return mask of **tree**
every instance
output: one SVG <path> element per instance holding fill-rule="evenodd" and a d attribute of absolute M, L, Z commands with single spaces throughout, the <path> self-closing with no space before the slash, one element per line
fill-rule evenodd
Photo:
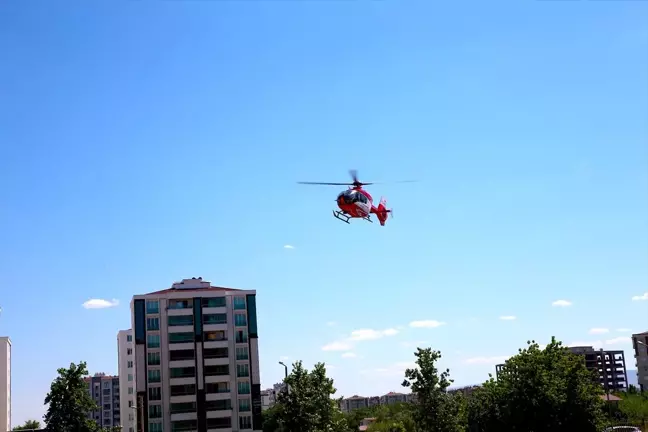
<path fill-rule="evenodd" d="M 412 416 L 419 431 L 424 432 L 458 432 L 463 430 L 463 399 L 460 394 L 450 394 L 446 391 L 453 381 L 449 377 L 449 369 L 445 369 L 440 375 L 435 363 L 441 358 L 441 353 L 430 348 L 418 348 L 415 354 L 417 367 L 405 370 L 405 379 L 402 385 L 411 389 L 412 393 L 416 395 L 418 401 L 413 405 Z"/>
<path fill-rule="evenodd" d="M 13 431 L 32 430 L 37 430 L 41 428 L 40 422 L 36 420 L 28 420 L 21 426 L 17 426 L 13 428 Z"/>
<path fill-rule="evenodd" d="M 333 380 L 326 376 L 326 369 L 324 363 L 317 363 L 311 372 L 304 368 L 301 361 L 293 363 L 293 369 L 291 373 L 285 380 L 287 391 L 283 391 L 278 396 L 277 406 L 273 416 L 267 419 L 268 430 L 272 423 L 276 424 L 275 432 L 347 432 L 347 425 L 344 417 L 338 406 L 338 402 L 332 398 L 336 391 Z"/>
<path fill-rule="evenodd" d="M 640 424 L 645 424 L 648 420 L 648 398 L 642 394 L 636 393 L 633 394 L 629 393 L 622 396 L 622 399 L 619 404 L 619 409 L 630 422 Z"/>
<path fill-rule="evenodd" d="M 416 432 L 416 425 L 413 418 L 412 409 L 413 405 L 409 403 L 398 403 L 394 404 L 377 406 L 374 415 L 375 421 L 369 425 L 367 432 Z M 351 430 L 355 431 L 359 429 L 357 426 Z"/>
<path fill-rule="evenodd" d="M 88 413 L 98 407 L 89 393 L 87 384 L 84 379 L 88 372 L 85 361 L 78 364 L 71 363 L 69 368 L 61 368 L 57 370 L 58 376 L 51 384 L 50 390 L 45 399 L 45 404 L 50 404 L 44 418 L 49 432 L 94 432 L 101 430 L 94 420 L 88 419 Z"/>
<path fill-rule="evenodd" d="M 603 394 L 603 390 L 586 367 L 582 357 L 571 353 L 552 337 L 551 343 L 542 351 L 534 341 L 528 342 L 528 347 L 506 361 L 496 380 L 491 377 L 480 389 L 476 390 L 468 405 L 469 419 L 472 427 L 483 432 L 498 432 L 502 430 L 531 432 L 555 430 L 572 430 L 582 432 L 595 432 L 600 430 L 605 423 Z"/>

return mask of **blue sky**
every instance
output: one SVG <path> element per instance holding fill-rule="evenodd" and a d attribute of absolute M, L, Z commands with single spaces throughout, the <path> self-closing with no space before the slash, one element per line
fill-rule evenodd
<path fill-rule="evenodd" d="M 281 358 L 329 362 L 340 395 L 373 395 L 397 389 L 417 343 L 439 349 L 458 384 L 481 383 L 499 360 L 533 338 L 546 343 L 553 334 L 567 343 L 582 341 L 629 349 L 629 333 L 648 330 L 648 301 L 631 299 L 648 291 L 648 51 L 647 1 L 499 1 L 477 2 L 379 1 L 85 1 L 27 2 L 15 0 L 0 5 L 0 181 L 0 276 L 2 280 L 0 334 L 13 338 L 13 424 L 43 415 L 42 400 L 58 368 L 85 359 L 91 372 L 117 373 L 116 333 L 128 326 L 131 295 L 161 289 L 184 277 L 201 276 L 217 285 L 257 289 L 262 379 L 266 387 L 282 378 Z M 372 186 L 373 197 L 386 196 L 396 215 L 385 227 L 363 223 L 343 224 L 330 216 L 337 188 L 297 186 L 296 181 L 347 181 L 347 168 L 357 168 L 363 180 L 420 179 L 418 183 Z M 119 299 L 118 307 L 84 310 L 88 299 Z M 571 306 L 551 307 L 557 299 L 571 302 Z"/>

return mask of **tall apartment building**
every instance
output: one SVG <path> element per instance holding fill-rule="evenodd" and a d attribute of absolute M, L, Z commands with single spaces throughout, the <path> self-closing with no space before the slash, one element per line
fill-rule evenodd
<path fill-rule="evenodd" d="M 627 389 L 627 375 L 624 352 L 621 350 L 596 350 L 590 346 L 585 346 L 581 347 L 568 347 L 572 353 L 584 356 L 586 368 L 595 371 L 598 375 L 598 381 L 607 392 L 613 392 Z"/>
<path fill-rule="evenodd" d="M 183 431 L 188 432 L 238 432 L 262 430 L 256 303 L 256 291 L 216 287 L 201 278 L 193 278 L 174 283 L 170 289 L 134 296 L 131 305 L 135 350 L 136 431 L 141 432 Z"/>
<path fill-rule="evenodd" d="M 0 337 L 0 431 L 8 431 L 12 430 L 11 425 L 11 342 L 9 337 Z"/>
<path fill-rule="evenodd" d="M 635 354 L 635 364 L 637 368 L 637 381 L 641 390 L 648 391 L 648 331 L 632 335 L 633 346 Z"/>
<path fill-rule="evenodd" d="M 119 331 L 117 336 L 118 356 L 118 370 L 120 394 L 120 415 L 122 432 L 134 432 L 136 427 L 135 420 L 136 416 L 135 405 L 136 398 L 135 393 L 135 384 L 134 375 L 135 371 L 134 362 L 134 347 L 132 329 Z"/>
<path fill-rule="evenodd" d="M 94 420 L 102 427 L 114 427 L 120 425 L 120 400 L 119 377 L 98 373 L 93 376 L 84 378 L 87 384 L 89 392 L 93 399 L 98 404 L 98 410 L 88 413 L 88 417 Z"/>

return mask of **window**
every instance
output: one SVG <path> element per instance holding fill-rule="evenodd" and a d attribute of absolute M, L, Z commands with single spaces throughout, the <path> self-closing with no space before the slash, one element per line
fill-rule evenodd
<path fill-rule="evenodd" d="M 208 430 L 211 429 L 231 429 L 232 426 L 231 421 L 231 417 L 223 417 L 219 418 L 208 418 L 206 422 L 206 426 Z"/>
<path fill-rule="evenodd" d="M 208 393 L 230 393 L 229 382 L 220 382 L 218 383 L 206 383 L 205 386 L 205 392 Z"/>
<path fill-rule="evenodd" d="M 178 368 L 170 368 L 170 377 L 173 378 L 177 378 L 194 377 L 196 376 L 195 371 L 195 367 L 180 367 Z"/>
<path fill-rule="evenodd" d="M 162 425 L 162 423 L 156 423 L 150 422 L 148 428 L 148 432 L 163 432 Z M 131 430 L 134 428 L 130 428 Z"/>
<path fill-rule="evenodd" d="M 132 348 L 127 348 L 127 355 L 132 355 Z"/>
<path fill-rule="evenodd" d="M 129 400 L 128 403 L 128 407 L 131 408 L 133 407 L 133 401 Z"/>
<path fill-rule="evenodd" d="M 160 346 L 160 335 L 154 334 L 148 334 L 147 337 L 147 347 L 150 348 L 159 348 Z"/>
<path fill-rule="evenodd" d="M 109 388 L 111 383 L 107 381 L 106 381 L 104 382 L 103 383 L 103 387 L 105 388 Z"/>
<path fill-rule="evenodd" d="M 134 330 L 135 342 L 138 344 L 143 344 L 145 341 L 145 336 L 146 332 L 145 327 L 146 323 L 145 308 L 145 301 L 140 299 L 134 301 Z"/>
<path fill-rule="evenodd" d="M 109 389 L 103 389 L 103 392 L 101 392 L 105 395 L 110 395 L 111 391 L 111 389 L 107 388 Z"/>
<path fill-rule="evenodd" d="M 238 346 L 240 347 L 236 347 L 236 359 L 239 360 L 247 360 L 249 359 L 249 355 L 248 348 L 247 346 Z"/>
<path fill-rule="evenodd" d="M 238 313 L 234 315 L 235 319 L 235 326 L 247 326 L 247 322 L 246 315 L 242 313 Z"/>
<path fill-rule="evenodd" d="M 206 314 L 203 316 L 203 320 L 204 324 L 226 324 L 227 322 L 227 315 L 225 314 Z"/>
<path fill-rule="evenodd" d="M 238 391 L 239 395 L 245 395 L 250 394 L 250 382 L 248 381 L 242 381 L 238 382 Z"/>
<path fill-rule="evenodd" d="M 205 342 L 210 341 L 221 341 L 228 340 L 224 331 L 208 331 L 204 333 L 204 340 Z"/>
<path fill-rule="evenodd" d="M 159 325 L 159 318 L 155 317 L 156 318 L 147 318 L 147 330 L 159 330 L 160 326 Z"/>
<path fill-rule="evenodd" d="M 203 349 L 203 354 L 204 358 L 226 358 L 229 356 L 228 349 L 227 347 L 223 347 L 221 348 L 207 348 Z"/>
<path fill-rule="evenodd" d="M 149 405 L 149 418 L 155 419 L 156 418 L 161 418 L 162 416 L 162 409 L 161 405 Z"/>
<path fill-rule="evenodd" d="M 196 388 L 195 384 L 190 384 L 186 385 L 174 385 L 170 386 L 170 392 L 171 396 L 173 396 L 192 395 L 196 393 Z"/>
<path fill-rule="evenodd" d="M 172 432 L 194 431 L 198 429 L 197 420 L 181 420 L 179 421 L 172 421 L 171 426 Z"/>
<path fill-rule="evenodd" d="M 133 374 L 128 374 L 127 379 L 129 381 L 133 381 Z"/>
<path fill-rule="evenodd" d="M 147 364 L 155 366 L 156 365 L 160 365 L 161 360 L 160 359 L 160 352 L 148 352 L 147 355 Z"/>
<path fill-rule="evenodd" d="M 213 297 L 209 298 L 202 298 L 202 306 L 203 308 L 224 307 L 226 306 L 226 301 L 225 297 Z"/>
<path fill-rule="evenodd" d="M 239 411 L 242 412 L 247 412 L 251 411 L 251 408 L 250 399 L 246 398 L 244 399 L 239 399 Z"/>
<path fill-rule="evenodd" d="M 180 315 L 178 316 L 169 316 L 168 319 L 168 326 L 178 326 L 193 325 L 193 315 Z"/>
<path fill-rule="evenodd" d="M 111 405 L 109 403 L 107 404 L 103 404 L 103 409 L 105 410 L 109 410 L 111 409 Z"/>
<path fill-rule="evenodd" d="M 151 383 L 157 383 L 161 382 L 161 371 L 158 369 L 149 369 L 147 374 L 148 382 Z"/>
<path fill-rule="evenodd" d="M 217 365 L 213 366 L 205 366 L 204 368 L 204 372 L 205 376 L 212 376 L 229 375 L 229 365 Z"/>
<path fill-rule="evenodd" d="M 133 368 L 133 361 L 127 361 L 127 368 Z"/>
<path fill-rule="evenodd" d="M 128 387 L 128 394 L 131 395 L 132 395 L 134 391 L 133 388 L 134 387 Z"/>
<path fill-rule="evenodd" d="M 168 335 L 169 343 L 180 343 L 193 342 L 195 338 L 193 332 L 184 332 L 180 333 L 169 333 Z"/>
<path fill-rule="evenodd" d="M 170 361 L 191 360 L 195 359 L 195 351 L 192 349 L 188 349 L 186 350 L 170 350 L 169 353 L 169 357 Z"/>
<path fill-rule="evenodd" d="M 245 364 L 238 364 L 236 365 L 237 373 L 237 377 L 249 377 L 249 366 L 246 362 Z"/>
<path fill-rule="evenodd" d="M 191 413 L 196 412 L 197 408 L 196 407 L 196 402 L 185 402 L 183 403 L 171 403 L 170 406 L 170 412 L 171 414 L 182 413 Z"/>
<path fill-rule="evenodd" d="M 185 300 L 179 299 L 172 299 L 174 300 L 169 300 L 168 305 L 168 309 L 188 309 L 192 308 L 192 302 L 189 300 L 183 299 Z"/>
<path fill-rule="evenodd" d="M 206 411 L 215 411 L 228 410 L 232 409 L 231 400 L 229 399 L 225 399 L 221 400 L 207 401 L 205 403 L 205 407 Z"/>
<path fill-rule="evenodd" d="M 146 313 L 149 314 L 158 314 L 159 312 L 159 301 L 156 300 L 146 301 Z"/>
<path fill-rule="evenodd" d="M 236 343 L 247 343 L 248 339 L 248 337 L 247 330 L 237 330 L 236 333 Z"/>
<path fill-rule="evenodd" d="M 149 401 L 157 401 L 161 400 L 161 388 L 159 387 L 149 387 L 148 389 L 148 393 Z"/>
<path fill-rule="evenodd" d="M 247 306 L 248 328 L 251 337 L 256 337 L 258 336 L 257 332 L 256 297 L 255 295 L 247 295 Z"/>
<path fill-rule="evenodd" d="M 239 418 L 239 429 L 243 430 L 248 429 L 252 429 L 252 421 L 251 416 L 243 416 Z"/>
<path fill-rule="evenodd" d="M 246 308 L 246 306 L 245 297 L 234 297 L 233 302 L 233 308 L 236 310 L 245 310 Z"/>
<path fill-rule="evenodd" d="M 127 342 L 132 342 L 132 335 L 128 334 L 130 335 L 127 335 Z"/>

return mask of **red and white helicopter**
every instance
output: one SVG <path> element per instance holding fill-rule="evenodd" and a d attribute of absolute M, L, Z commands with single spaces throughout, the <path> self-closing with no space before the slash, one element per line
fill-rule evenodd
<path fill-rule="evenodd" d="M 316 185 L 350 186 L 348 190 L 342 192 L 337 196 L 336 200 L 339 210 L 333 210 L 334 217 L 347 223 L 353 218 L 360 218 L 372 222 L 370 215 L 375 214 L 381 226 L 384 226 L 389 214 L 393 214 L 393 209 L 386 209 L 386 201 L 382 196 L 377 207 L 373 205 L 373 199 L 369 193 L 361 187 L 374 184 L 373 182 L 365 183 L 358 181 L 356 170 L 350 170 L 350 174 L 353 180 L 352 183 L 309 182 L 298 182 L 299 184 Z"/>

